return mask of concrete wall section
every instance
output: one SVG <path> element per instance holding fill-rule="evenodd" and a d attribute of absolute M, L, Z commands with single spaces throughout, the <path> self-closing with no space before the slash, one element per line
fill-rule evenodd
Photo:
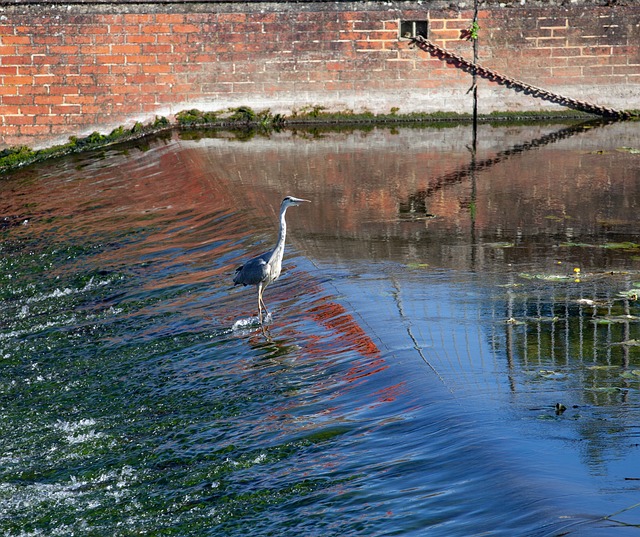
<path fill-rule="evenodd" d="M 402 21 L 427 22 L 430 40 L 470 59 L 473 44 L 463 36 L 473 17 L 472 11 L 439 7 L 443 3 L 389 2 L 267 2 L 57 3 L 17 3 L 0 5 L 0 145 L 49 145 L 96 130 L 106 132 L 118 125 L 153 119 L 156 115 L 168 116 L 188 107 L 214 111 L 242 105 L 288 114 L 318 105 L 330 110 L 388 112 L 395 107 L 401 112 L 470 111 L 470 76 L 420 50 L 410 48 L 407 40 L 399 38 Z M 634 5 L 608 7 L 484 7 L 480 12 L 479 46 L 481 63 L 512 77 L 578 99 L 624 109 L 640 108 L 640 9 Z M 480 84 L 480 111 L 549 109 L 553 106 L 484 81 Z"/>

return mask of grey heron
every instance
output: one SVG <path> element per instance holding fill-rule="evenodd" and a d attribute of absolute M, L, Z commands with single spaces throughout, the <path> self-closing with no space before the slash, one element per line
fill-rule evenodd
<path fill-rule="evenodd" d="M 286 233 L 286 225 L 285 214 L 288 207 L 293 206 L 297 206 L 303 202 L 310 202 L 307 200 L 288 196 L 283 199 L 280 207 L 279 224 L 280 225 L 278 239 L 274 249 L 251 259 L 236 269 L 234 280 L 233 278 L 234 285 L 241 284 L 245 286 L 250 285 L 256 285 L 258 293 L 258 316 L 260 324 L 262 324 L 262 311 L 263 307 L 268 316 L 269 313 L 263 299 L 263 293 L 266 287 L 280 276 L 285 245 Z"/>

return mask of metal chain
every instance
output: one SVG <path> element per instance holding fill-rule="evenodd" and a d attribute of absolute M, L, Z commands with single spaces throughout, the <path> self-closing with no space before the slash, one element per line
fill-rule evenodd
<path fill-rule="evenodd" d="M 498 73 L 479 64 L 470 61 L 437 45 L 421 36 L 411 37 L 411 44 L 471 74 L 475 74 L 503 86 L 525 94 L 574 109 L 610 118 L 627 119 L 632 117 L 631 113 L 610 108 L 574 99 L 551 92 Z"/>

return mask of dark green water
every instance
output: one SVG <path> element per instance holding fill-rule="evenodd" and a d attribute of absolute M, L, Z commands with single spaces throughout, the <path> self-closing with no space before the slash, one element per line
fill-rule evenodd
<path fill-rule="evenodd" d="M 289 132 L 242 141 L 231 134 L 184 133 L 131 146 L 53 161 L 0 178 L 0 534 L 11 536 L 54 535 L 299 536 L 640 535 L 640 307 L 634 293 L 640 288 L 640 161 L 636 123 L 601 126 L 481 127 L 474 167 L 469 149 L 471 127 L 340 133 Z M 311 199 L 313 204 L 288 210 L 289 236 L 283 276 L 264 295 L 273 313 L 264 334 L 255 324 L 255 289 L 231 288 L 232 271 L 245 258 L 272 247 L 278 203 L 286 193 Z"/>

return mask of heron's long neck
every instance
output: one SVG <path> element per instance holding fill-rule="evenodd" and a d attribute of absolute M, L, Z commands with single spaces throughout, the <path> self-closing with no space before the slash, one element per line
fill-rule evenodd
<path fill-rule="evenodd" d="M 275 247 L 273 251 L 273 256 L 278 256 L 282 257 L 284 251 L 286 236 L 286 222 L 285 218 L 286 208 L 285 206 L 280 212 L 280 226 L 278 239 Z"/>

